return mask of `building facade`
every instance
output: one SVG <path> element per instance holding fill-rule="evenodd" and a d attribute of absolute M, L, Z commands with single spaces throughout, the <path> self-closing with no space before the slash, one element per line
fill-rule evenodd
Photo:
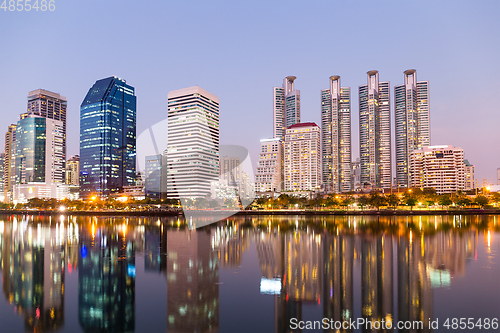
<path fill-rule="evenodd" d="M 430 146 L 430 120 L 429 97 L 429 81 L 423 81 L 417 82 L 417 75 L 415 69 L 409 69 L 404 72 L 404 84 L 399 85 L 394 87 L 395 99 L 395 129 L 396 151 L 396 180 L 399 187 L 408 187 L 410 179 L 409 168 L 409 160 L 411 151 L 426 146 Z"/>
<path fill-rule="evenodd" d="M 284 79 L 282 87 L 273 87 L 273 122 L 274 120 L 273 129 L 273 137 L 284 140 L 287 128 L 295 124 L 300 123 L 300 90 L 295 90 L 294 86 L 295 76 L 288 76 Z"/>
<path fill-rule="evenodd" d="M 145 195 L 148 198 L 155 200 L 161 199 L 162 187 L 162 163 L 163 157 L 160 153 L 158 155 L 145 156 L 145 179 L 144 183 Z"/>
<path fill-rule="evenodd" d="M 79 155 L 75 155 L 70 158 L 70 159 L 66 161 L 66 172 L 65 176 L 66 180 L 66 184 L 70 185 L 74 185 L 78 186 L 79 184 L 79 170 L 80 160 Z"/>
<path fill-rule="evenodd" d="M 57 93 L 52 92 L 42 89 L 38 89 L 28 93 L 27 113 L 21 114 L 21 119 L 34 116 L 39 116 L 50 119 L 61 121 L 63 128 L 63 151 L 64 163 L 66 156 L 66 129 L 67 107 L 67 102 L 66 98 Z"/>
<path fill-rule="evenodd" d="M 15 170 L 15 148 L 16 130 L 17 124 L 10 124 L 5 135 L 5 150 L 4 167 L 3 178 L 4 200 L 6 202 L 11 202 L 13 199 L 13 190 Z"/>
<path fill-rule="evenodd" d="M 135 181 L 136 157 L 136 98 L 133 87 L 127 84 L 125 80 L 114 76 L 99 80 L 90 88 L 80 108 L 80 198 L 85 199 L 91 196 L 107 197 L 112 194 L 120 192 L 124 186 L 132 186 Z"/>
<path fill-rule="evenodd" d="M 67 188 L 64 184 L 65 180 L 64 166 L 65 162 L 63 144 L 64 146 L 64 130 L 62 121 L 46 118 L 36 115 L 31 115 L 20 120 L 17 125 L 16 132 L 16 145 L 14 177 L 15 182 L 13 194 L 14 201 L 19 202 L 24 202 L 31 198 L 50 198 L 61 199 L 67 197 Z"/>
<path fill-rule="evenodd" d="M 368 84 L 359 87 L 359 105 L 360 147 L 360 171 L 361 185 L 364 186 L 368 185 L 372 187 L 385 189 L 391 187 L 391 133 L 390 110 L 390 86 L 389 82 L 379 82 L 379 75 L 377 70 L 372 70 L 367 72 Z"/>
<path fill-rule="evenodd" d="M 330 76 L 330 89 L 325 89 L 321 91 L 321 116 L 322 124 L 321 131 L 322 153 L 322 181 L 324 189 L 328 192 L 347 192 L 352 190 L 351 181 L 351 142 L 350 87 L 340 87 L 340 76 Z"/>
<path fill-rule="evenodd" d="M 195 198 L 204 197 L 211 193 L 211 183 L 219 179 L 219 100 L 217 96 L 197 86 L 168 92 L 168 144 L 166 153 L 167 159 L 167 198 Z"/>
<path fill-rule="evenodd" d="M 314 123 L 299 123 L 289 127 L 286 132 L 284 147 L 284 191 L 318 191 L 321 186 L 321 175 L 320 128 Z"/>
<path fill-rule="evenodd" d="M 261 140 L 261 147 L 257 171 L 255 178 L 255 188 L 256 192 L 266 192 L 273 191 L 280 192 L 283 188 L 283 142 L 278 138 L 274 138 L 270 139 L 265 139 Z"/>
<path fill-rule="evenodd" d="M 464 171 L 465 173 L 465 190 L 471 190 L 475 189 L 475 181 L 474 170 L 475 166 L 471 164 L 470 163 L 466 158 L 464 161 L 465 167 Z"/>
<path fill-rule="evenodd" d="M 450 193 L 465 189 L 465 166 L 463 149 L 458 147 L 454 147 L 450 145 L 443 145 L 439 146 L 428 146 L 417 149 L 411 152 L 410 157 L 411 187 L 420 188 L 434 188 L 437 194 Z"/>

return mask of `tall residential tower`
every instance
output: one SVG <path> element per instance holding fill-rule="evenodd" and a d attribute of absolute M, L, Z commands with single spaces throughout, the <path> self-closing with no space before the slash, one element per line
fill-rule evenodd
<path fill-rule="evenodd" d="M 273 98 L 274 102 L 273 109 L 273 119 L 274 123 L 273 130 L 273 137 L 284 140 L 286 132 L 286 129 L 295 124 L 300 123 L 300 90 L 295 90 L 294 86 L 295 76 L 288 76 L 284 79 L 282 87 L 273 87 Z"/>
<path fill-rule="evenodd" d="M 394 87 L 395 97 L 395 128 L 396 150 L 396 176 L 398 187 L 408 187 L 411 177 L 409 170 L 409 161 L 411 152 L 422 147 L 430 145 L 430 121 L 429 98 L 429 81 L 423 81 L 417 82 L 416 70 L 411 69 L 404 71 L 404 84 L 399 85 Z"/>
<path fill-rule="evenodd" d="M 114 76 L 99 80 L 91 87 L 81 105 L 80 113 L 80 198 L 84 199 L 92 196 L 107 197 L 112 194 L 120 192 L 124 186 L 130 186 L 135 184 L 136 154 L 136 98 L 133 87 L 126 84 L 125 80 Z"/>
<path fill-rule="evenodd" d="M 367 72 L 368 84 L 359 86 L 359 110 L 360 118 L 359 122 L 360 130 L 360 152 L 361 186 L 370 186 L 385 189 L 391 187 L 391 136 L 390 113 L 390 86 L 389 82 L 379 82 L 379 75 L 377 70 L 372 70 Z"/>
<path fill-rule="evenodd" d="M 350 91 L 350 87 L 340 87 L 340 76 L 330 76 L 330 89 L 325 89 L 321 91 L 321 111 L 322 127 L 321 131 L 322 151 L 322 181 L 326 191 L 339 193 L 351 191 L 351 140 Z"/>
<path fill-rule="evenodd" d="M 167 160 L 167 198 L 199 198 L 211 193 L 211 182 L 219 180 L 219 100 L 217 96 L 197 86 L 172 91 L 168 93 L 168 144 L 166 152 Z"/>

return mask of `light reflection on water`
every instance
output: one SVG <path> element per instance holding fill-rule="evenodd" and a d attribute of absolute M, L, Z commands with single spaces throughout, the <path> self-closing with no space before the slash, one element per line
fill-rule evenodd
<path fill-rule="evenodd" d="M 494 318 L 500 314 L 500 289 L 496 283 L 500 269 L 498 265 L 499 229 L 497 216 L 437 216 L 381 217 L 352 216 L 338 217 L 272 216 L 234 217 L 215 225 L 191 231 L 179 218 L 42 217 L 0 216 L 2 287 L 4 298 L 0 303 L 0 332 L 22 331 L 43 332 L 47 331 L 124 332 L 140 331 L 199 332 L 288 332 L 290 319 L 319 320 L 325 317 L 341 321 L 363 317 L 367 320 L 422 320 L 427 328 L 429 321 L 445 316 Z"/>

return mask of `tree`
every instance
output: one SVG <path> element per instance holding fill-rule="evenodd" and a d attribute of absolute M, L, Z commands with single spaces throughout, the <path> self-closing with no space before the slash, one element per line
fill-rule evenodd
<path fill-rule="evenodd" d="M 441 206 L 448 206 L 452 204 L 453 203 L 449 195 L 445 194 L 441 195 L 440 195 L 438 199 L 438 204 Z"/>
<path fill-rule="evenodd" d="M 486 196 L 482 195 L 477 195 L 475 199 L 474 198 L 474 203 L 482 207 L 483 207 L 489 204 L 489 200 Z"/>
<path fill-rule="evenodd" d="M 417 201 L 415 198 L 411 197 L 410 197 L 408 198 L 407 198 L 405 202 L 407 206 L 411 206 L 411 211 L 415 205 L 416 205 Z"/>
<path fill-rule="evenodd" d="M 373 191 L 370 193 L 369 202 L 368 200 L 370 206 L 375 207 L 379 210 L 381 205 L 382 206 L 385 205 L 385 197 L 381 196 L 378 192 Z"/>
<path fill-rule="evenodd" d="M 388 205 L 395 208 L 399 205 L 400 201 L 399 197 L 395 194 L 391 194 L 387 196 L 386 199 Z"/>
<path fill-rule="evenodd" d="M 358 204 L 361 208 L 362 209 L 366 206 L 368 205 L 370 200 L 368 196 L 364 195 L 362 195 L 358 197 L 357 202 Z"/>

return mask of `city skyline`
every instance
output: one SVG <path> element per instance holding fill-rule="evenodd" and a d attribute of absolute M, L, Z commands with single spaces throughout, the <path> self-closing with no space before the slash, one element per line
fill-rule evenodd
<path fill-rule="evenodd" d="M 254 163 L 258 159 L 259 139 L 270 138 L 272 131 L 272 94 L 269 89 L 287 75 L 296 75 L 301 93 L 301 121 L 320 123 L 319 91 L 325 88 L 324 78 L 337 73 L 342 77 L 342 84 L 353 89 L 363 82 L 366 70 L 377 69 L 392 86 L 401 83 L 402 70 L 417 68 L 420 77 L 432 83 L 432 144 L 450 144 L 464 149 L 467 159 L 476 166 L 476 178 L 494 181 L 500 160 L 494 143 L 499 140 L 494 125 L 499 117 L 496 112 L 498 84 L 495 80 L 497 69 L 490 66 L 500 53 L 499 45 L 490 42 L 499 26 L 493 15 L 500 7 L 497 2 L 485 2 L 481 7 L 464 2 L 417 3 L 390 3 L 380 6 L 368 3 L 364 6 L 324 3 L 295 5 L 288 9 L 276 2 L 262 10 L 259 1 L 247 5 L 215 3 L 211 5 L 200 3 L 193 12 L 187 4 L 155 4 L 156 13 L 126 2 L 117 8 L 108 3 L 102 4 L 102 11 L 95 11 L 97 1 L 86 3 L 59 4 L 50 22 L 35 13 L 5 14 L 0 24 L 4 31 L 18 31 L 4 35 L 5 48 L 13 51 L 0 54 L 0 67 L 4 75 L 0 84 L 1 112 L 16 118 L 4 117 L 0 125 L 4 128 L 17 121 L 17 115 L 25 111 L 26 91 L 42 88 L 62 94 L 68 98 L 67 157 L 78 154 L 79 103 L 90 85 L 96 78 L 117 75 L 133 83 L 140 98 L 138 109 L 144 112 L 138 119 L 137 134 L 166 117 L 165 92 L 196 84 L 217 95 L 221 101 L 221 143 L 231 141 L 249 148 Z M 116 36 L 120 42 L 132 37 L 138 45 L 122 58 L 104 58 L 96 53 L 78 52 L 78 44 L 101 41 L 105 37 L 84 16 L 99 20 L 107 27 L 115 25 L 123 14 L 131 10 L 150 15 L 147 27 L 142 25 L 144 19 L 130 22 L 131 36 Z M 276 48 L 271 48 L 276 39 L 269 32 L 282 27 L 289 16 L 298 13 L 319 17 L 315 20 L 297 20 L 294 28 L 300 48 L 286 57 Z M 405 35 L 401 28 L 407 20 L 406 12 L 411 12 L 427 23 L 420 28 L 422 34 L 428 36 L 425 46 L 409 53 L 396 45 Z M 333 52 L 332 46 L 321 41 L 327 13 L 332 9 L 346 14 L 338 17 L 338 24 L 342 26 L 349 51 L 344 53 Z M 188 34 L 201 29 L 219 37 L 212 42 L 202 42 L 207 52 L 180 56 L 160 41 L 173 38 L 167 45 L 184 44 Z M 383 52 L 369 52 L 358 42 L 375 12 L 380 29 L 391 30 Z M 175 16 L 167 24 L 159 13 L 168 11 L 191 14 L 195 23 L 177 35 L 169 35 L 183 15 Z M 57 53 L 40 39 L 25 43 L 33 29 L 66 41 L 66 47 Z M 359 156 L 357 112 L 357 97 L 352 93 L 352 158 Z M 28 58 L 30 48 L 38 49 L 36 59 Z M 240 103 L 243 95 L 252 96 L 252 103 Z M 463 87 L 463 75 L 474 84 Z M 113 18 L 104 14 L 112 9 L 117 11 Z M 204 20 L 207 12 L 213 14 L 214 20 Z M 244 128 L 237 126 L 236 119 L 246 124 Z M 145 33 L 153 38 L 141 38 Z M 395 166 L 395 151 L 391 157 Z M 253 22 L 261 22 L 256 29 Z M 472 24 L 463 25 L 464 19 Z M 245 72 L 246 80 L 240 79 Z"/>

